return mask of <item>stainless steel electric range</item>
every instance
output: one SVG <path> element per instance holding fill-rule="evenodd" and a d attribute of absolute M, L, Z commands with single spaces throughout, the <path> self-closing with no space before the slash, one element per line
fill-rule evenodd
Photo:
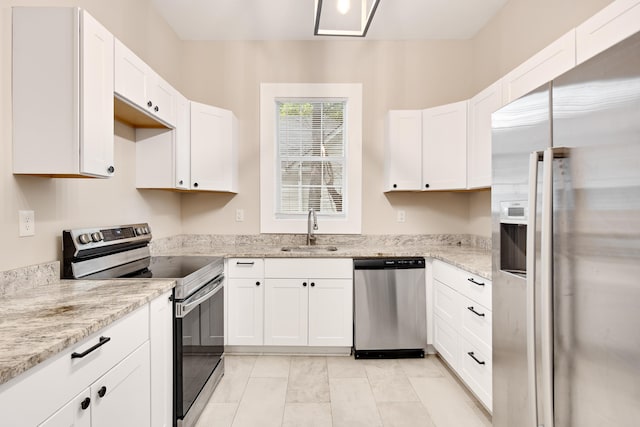
<path fill-rule="evenodd" d="M 98 227 L 64 230 L 62 235 L 63 249 L 63 268 L 62 277 L 68 279 L 143 278 L 175 279 L 174 306 L 174 426 L 192 427 L 196 422 L 224 372 L 224 288 L 223 259 L 219 257 L 197 256 L 151 256 L 149 245 L 152 235 L 149 225 L 143 223 L 120 226 Z"/>

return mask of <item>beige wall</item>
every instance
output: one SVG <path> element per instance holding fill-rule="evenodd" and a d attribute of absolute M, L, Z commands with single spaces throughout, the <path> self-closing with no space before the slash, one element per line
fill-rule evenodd
<path fill-rule="evenodd" d="M 52 6 L 79 6 L 85 8 L 114 34 L 151 64 L 160 74 L 173 81 L 179 80 L 181 70 L 178 64 L 180 42 L 173 32 L 154 10 L 148 0 L 25 1 L 4 1 L 0 2 L 0 234 L 0 271 L 60 259 L 60 238 L 62 229 L 136 222 L 148 220 L 153 226 L 154 236 L 159 237 L 181 233 L 180 210 L 180 194 L 152 191 L 140 191 L 135 189 L 135 150 L 133 129 L 116 122 L 114 131 L 116 176 L 107 180 L 85 179 L 55 179 L 12 175 L 11 148 L 11 6 L 47 5 Z M 20 209 L 35 210 L 36 234 L 32 237 L 18 237 L 18 213 Z"/>
<path fill-rule="evenodd" d="M 383 41 L 341 40 L 335 41 L 260 42 L 209 42 L 187 43 L 184 54 L 184 64 L 189 71 L 184 93 L 188 98 L 233 110 L 239 119 L 240 147 L 240 173 L 239 194 L 234 197 L 202 194 L 183 195 L 183 230 L 187 233 L 259 233 L 259 87 L 261 82 L 278 83 L 349 83 L 363 83 L 363 209 L 362 232 L 366 234 L 417 233 L 466 233 L 468 229 L 468 196 L 464 194 L 428 194 L 412 193 L 383 195 L 383 151 L 384 117 L 388 109 L 422 108 L 465 99 L 471 91 L 471 79 L 468 72 L 471 66 L 471 52 L 469 41 Z M 396 212 L 399 208 L 406 211 L 406 223 L 396 223 Z M 235 222 L 235 211 L 239 208 L 245 209 L 245 222 Z"/>
<path fill-rule="evenodd" d="M 550 43 L 581 23 L 614 0 L 510 0 L 475 37 L 471 42 L 473 46 L 474 65 L 473 69 L 474 91 L 478 92 L 500 78 Z"/>
<path fill-rule="evenodd" d="M 60 232 L 63 228 L 147 220 L 152 224 L 155 238 L 181 233 L 259 233 L 259 83 L 265 82 L 363 82 L 363 234 L 414 233 L 468 233 L 490 236 L 490 192 L 456 193 L 404 193 L 384 194 L 382 190 L 384 115 L 388 109 L 423 108 L 469 98 L 555 39 L 606 5 L 612 0 L 511 0 L 472 41 L 392 41 L 343 40 L 291 42 L 181 42 L 153 8 L 150 0 L 0 0 L 0 198 L 0 235 L 4 237 L 0 249 L 0 270 L 59 259 Z M 135 189 L 133 129 L 116 123 L 115 141 L 118 176 L 108 180 L 68 180 L 13 176 L 11 172 L 10 35 L 10 9 L 12 5 L 82 6 L 86 9 L 160 74 L 191 99 L 230 109 L 238 116 L 240 125 L 240 193 L 235 196 L 220 194 L 183 194 Z M 34 209 L 36 216 L 36 237 L 18 238 L 17 211 L 21 209 Z M 235 223 L 236 208 L 245 209 L 245 222 Z M 396 223 L 396 211 L 406 210 L 406 223 Z"/>

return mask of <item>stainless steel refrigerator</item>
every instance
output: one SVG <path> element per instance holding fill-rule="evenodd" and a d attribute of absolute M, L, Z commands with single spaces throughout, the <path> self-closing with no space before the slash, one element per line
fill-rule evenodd
<path fill-rule="evenodd" d="M 628 427 L 640 425 L 640 32 L 493 114 L 492 239 L 493 243 L 493 427 Z"/>

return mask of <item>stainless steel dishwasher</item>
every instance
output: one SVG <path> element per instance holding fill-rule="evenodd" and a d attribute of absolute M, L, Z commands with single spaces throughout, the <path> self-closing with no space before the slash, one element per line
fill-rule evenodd
<path fill-rule="evenodd" d="M 378 358 L 423 357 L 426 344 L 426 307 L 425 258 L 388 258 L 358 259 L 354 260 L 354 310 L 355 358 Z"/>

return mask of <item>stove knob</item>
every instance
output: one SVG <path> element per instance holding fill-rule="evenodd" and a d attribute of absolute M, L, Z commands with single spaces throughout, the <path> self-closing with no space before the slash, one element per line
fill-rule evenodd
<path fill-rule="evenodd" d="M 144 227 L 144 233 L 146 234 L 150 234 L 151 232 L 149 228 L 148 227 Z"/>
<path fill-rule="evenodd" d="M 91 238 L 93 242 L 98 242 L 102 240 L 103 238 L 102 233 L 98 232 L 95 232 L 91 234 Z"/>
<path fill-rule="evenodd" d="M 140 227 L 137 227 L 135 230 L 137 236 L 138 234 L 138 236 L 143 234 L 143 229 Z"/>
<path fill-rule="evenodd" d="M 86 244 L 90 243 L 92 239 L 91 238 L 90 234 L 81 234 L 78 238 L 79 242 L 82 244 Z"/>

